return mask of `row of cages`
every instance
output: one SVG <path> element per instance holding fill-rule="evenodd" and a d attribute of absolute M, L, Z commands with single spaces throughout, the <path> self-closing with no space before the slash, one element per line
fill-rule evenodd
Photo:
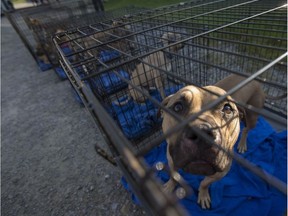
<path fill-rule="evenodd" d="M 39 6 L 19 9 L 11 13 L 6 14 L 10 22 L 35 60 L 41 70 L 45 71 L 53 68 L 59 78 L 63 80 L 67 79 L 66 75 L 59 63 L 58 55 L 52 41 L 52 36 L 57 33 L 106 20 L 110 20 L 118 17 L 145 10 L 144 8 L 139 8 L 132 6 L 116 10 L 106 12 L 101 10 L 101 7 L 95 8 L 92 0 L 73 0 L 71 1 L 65 0 L 59 1 L 48 1 L 50 2 Z"/>
<path fill-rule="evenodd" d="M 198 0 L 163 7 L 122 17 L 114 20 L 107 20 L 58 33 L 52 39 L 60 57 L 60 63 L 70 81 L 103 134 L 112 156 L 108 152 L 104 153 L 120 167 L 124 175 L 123 185 L 137 197 L 134 201 L 139 202 L 152 215 L 251 215 L 283 215 L 286 209 L 287 181 L 287 38 L 287 5 L 285 1 L 254 0 L 250 1 L 238 0 Z M 285 133 L 278 133 L 273 129 L 275 124 Z M 277 201 L 273 200 L 270 189 L 277 194 Z M 283 136 L 280 142 L 275 134 Z M 267 145 L 267 150 L 261 149 Z"/>

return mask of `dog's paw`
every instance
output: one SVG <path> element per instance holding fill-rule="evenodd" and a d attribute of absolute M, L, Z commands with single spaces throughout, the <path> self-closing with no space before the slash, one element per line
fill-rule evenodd
<path fill-rule="evenodd" d="M 244 153 L 247 151 L 247 146 L 246 142 L 240 142 L 238 145 L 237 149 L 239 153 L 243 154 Z"/>
<path fill-rule="evenodd" d="M 164 192 L 168 193 L 172 193 L 173 192 L 176 185 L 174 181 L 170 179 L 170 180 L 163 185 L 163 188 Z"/>
<path fill-rule="evenodd" d="M 197 203 L 201 206 L 202 209 L 210 209 L 210 207 L 211 199 L 209 194 L 208 189 L 203 189 L 205 190 L 199 190 L 198 199 Z"/>

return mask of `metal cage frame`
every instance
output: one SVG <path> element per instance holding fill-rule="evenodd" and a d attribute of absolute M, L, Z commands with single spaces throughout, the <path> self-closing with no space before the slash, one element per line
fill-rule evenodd
<path fill-rule="evenodd" d="M 154 147 L 158 145 L 169 136 L 196 119 L 204 112 L 214 107 L 227 97 L 252 81 L 256 80 L 262 83 L 267 94 L 277 96 L 287 93 L 287 6 L 283 1 L 271 2 L 264 0 L 241 1 L 237 0 L 229 1 L 221 0 L 217 1 L 199 0 L 159 8 L 143 13 L 138 13 L 128 17 L 119 18 L 117 26 L 110 20 L 68 31 L 57 34 L 52 38 L 61 58 L 60 62 L 70 81 L 82 99 L 85 106 L 101 130 L 115 160 L 127 179 L 133 190 L 143 204 L 146 210 L 155 215 L 182 215 L 186 213 L 177 202 L 179 197 L 164 193 L 158 180 L 153 174 L 156 167 L 148 167 L 143 160 L 143 156 Z M 176 113 L 163 106 L 160 100 L 151 97 L 150 91 L 145 91 L 130 81 L 123 71 L 133 72 L 139 63 L 157 71 L 167 78 L 164 85 L 169 87 L 191 85 L 201 88 L 206 85 L 212 84 L 230 74 L 235 74 L 245 77 L 243 81 L 197 113 L 184 120 Z M 122 104 L 128 86 L 136 92 L 149 99 L 156 108 L 160 108 L 179 121 L 177 127 L 173 128 L 163 135 L 157 121 L 149 131 L 136 138 L 126 136 L 119 119 L 115 118 L 115 110 L 109 108 L 116 101 Z M 237 154 L 232 154 L 213 142 L 204 132 L 197 131 L 198 135 L 211 145 L 215 145 L 243 166 L 285 194 L 287 194 L 287 185 L 276 178 L 268 174 Z M 275 102 L 266 101 L 264 109 L 258 109 L 249 105 L 236 103 L 241 107 L 260 114 L 271 121 L 277 123 L 282 128 L 286 128 L 287 110 L 287 100 Z M 160 52 L 172 59 L 171 68 L 167 69 L 167 62 L 163 64 L 152 62 L 147 57 Z M 180 34 L 181 38 L 170 43 L 163 39 L 162 35 L 169 32 Z M 118 84 L 112 86 L 111 92 L 103 81 L 101 76 L 107 76 L 110 83 L 116 76 Z M 71 53 L 65 54 L 62 46 L 68 44 Z M 178 182 L 183 188 L 188 190 L 184 180 L 180 178 Z M 176 51 L 169 49 L 183 44 L 185 48 Z M 107 49 L 110 53 L 108 57 L 102 55 Z M 146 77 L 147 72 L 143 66 Z M 146 105 L 147 110 L 151 109 Z"/>
<path fill-rule="evenodd" d="M 13 27 L 28 50 L 36 62 L 41 66 L 37 55 L 39 54 L 47 56 L 47 61 L 50 60 L 51 62 L 51 56 L 49 59 L 49 52 L 47 52 L 47 46 L 52 46 L 51 39 L 52 35 L 51 30 L 47 29 L 47 22 L 51 22 L 58 23 L 64 19 L 71 19 L 75 22 L 75 17 L 87 14 L 88 13 L 95 14 L 95 10 L 92 2 L 75 0 L 71 1 L 63 0 L 65 1 L 51 1 L 40 6 L 30 7 L 19 9 L 10 13 L 5 13 L 5 14 Z M 41 70 L 46 70 L 52 68 L 52 66 L 42 67 Z M 37 21 L 37 25 L 33 25 L 30 19 Z M 77 27 L 76 23 L 74 27 Z"/>
<path fill-rule="evenodd" d="M 110 20 L 124 15 L 128 16 L 139 11 L 144 11 L 144 8 L 139 8 L 131 6 L 132 7 L 128 7 L 116 10 L 105 12 L 99 12 L 85 13 L 85 9 L 80 15 L 74 15 L 74 13 L 65 18 L 55 15 L 52 19 L 38 14 L 34 16 L 29 16 L 29 18 L 35 19 L 39 20 L 41 24 L 41 28 L 46 29 L 43 32 L 42 29 L 37 30 L 33 33 L 35 33 L 38 41 L 41 41 L 42 48 L 48 58 L 48 59 L 51 64 L 53 69 L 59 67 L 59 61 L 57 57 L 57 51 L 51 52 L 47 51 L 46 47 L 54 47 L 51 39 L 54 34 L 60 31 L 68 31 L 71 29 L 80 28 L 89 24 L 93 24 L 101 21 Z M 45 35 L 42 33 L 45 32 Z"/>

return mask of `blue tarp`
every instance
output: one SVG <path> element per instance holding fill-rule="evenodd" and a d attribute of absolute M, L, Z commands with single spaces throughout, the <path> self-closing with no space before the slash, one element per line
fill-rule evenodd
<path fill-rule="evenodd" d="M 52 66 L 49 62 L 49 64 L 44 63 L 42 60 L 38 59 L 37 60 L 38 65 L 41 70 L 41 71 L 45 71 L 51 69 L 52 67 Z"/>
<path fill-rule="evenodd" d="M 134 101 L 130 98 L 127 103 L 121 106 L 117 105 L 117 103 L 127 100 L 128 96 L 123 96 L 125 97 L 120 98 L 116 104 L 114 101 L 112 104 L 112 109 L 116 114 L 116 118 L 120 124 L 123 132 L 128 139 L 133 139 L 138 138 L 144 135 L 149 132 L 154 128 L 161 123 L 161 119 L 157 115 L 158 111 L 158 107 L 153 104 L 150 100 L 146 100 L 146 102 L 142 104 L 138 103 Z M 184 86 L 180 85 L 164 89 L 167 96 L 177 91 Z M 149 93 L 155 100 L 161 101 L 161 96 L 157 90 L 154 90 Z"/>
<path fill-rule="evenodd" d="M 55 70 L 56 74 L 60 77 L 60 79 L 64 80 L 67 79 L 67 76 L 65 72 L 62 68 L 63 67 L 56 67 Z"/>
<path fill-rule="evenodd" d="M 194 193 L 189 197 L 179 201 L 187 210 L 191 215 L 196 216 L 200 215 L 215 216 L 229 215 L 236 216 L 282 216 L 287 208 L 287 200 L 286 196 L 240 165 L 233 161 L 232 167 L 227 175 L 219 181 L 212 184 L 209 189 L 213 207 L 209 210 L 202 210 L 197 203 L 198 192 L 198 188 L 203 176 L 193 175 L 179 171 L 184 178 L 193 189 Z M 287 183 L 287 131 L 276 133 L 273 129 L 263 117 L 259 117 L 256 127 L 248 133 L 248 151 L 242 155 L 243 157 L 274 176 Z M 166 142 L 163 142 L 161 145 L 153 149 L 145 158 L 148 164 L 152 165 L 159 161 L 167 164 L 166 153 Z M 168 181 L 169 175 L 161 170 L 156 175 L 164 182 Z M 139 202 L 132 192 L 124 178 L 123 177 L 122 181 L 125 188 L 132 193 L 132 197 L 135 202 L 139 204 Z M 235 153 L 237 150 L 238 140 L 234 148 Z M 242 122 L 240 127 L 243 128 Z"/>
<path fill-rule="evenodd" d="M 98 76 L 91 78 L 86 82 L 91 89 L 95 89 L 96 90 L 101 94 L 111 94 L 116 92 L 123 88 L 127 87 L 128 86 L 126 82 L 122 81 L 115 73 L 116 72 L 108 71 L 110 72 L 103 73 Z M 107 50 L 106 51 L 102 51 L 100 52 L 98 57 L 101 61 L 106 62 L 120 56 L 119 51 Z M 119 69 L 121 70 L 116 70 L 123 78 L 128 79 L 130 79 L 129 75 L 126 71 Z M 83 77 L 84 75 L 83 73 L 79 73 L 80 77 Z M 65 51 L 68 52 L 68 50 Z"/>
<path fill-rule="evenodd" d="M 120 57 L 120 53 L 118 51 L 114 50 L 104 50 L 106 51 L 101 51 L 99 55 L 99 58 L 102 62 L 106 62 L 116 58 Z"/>
<path fill-rule="evenodd" d="M 127 87 L 128 85 L 127 83 L 123 81 L 113 72 L 107 72 L 102 74 L 96 78 L 91 78 L 90 81 L 92 81 L 91 88 L 96 89 L 97 89 L 99 93 L 111 94 L 116 92 L 123 88 Z M 129 75 L 126 71 L 122 70 L 117 70 L 118 74 L 124 78 L 130 80 Z"/>

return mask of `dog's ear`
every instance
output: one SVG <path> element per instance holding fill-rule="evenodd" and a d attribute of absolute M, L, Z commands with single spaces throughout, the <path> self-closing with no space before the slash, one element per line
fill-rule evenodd
<path fill-rule="evenodd" d="M 165 106 L 163 107 L 167 106 L 168 103 L 171 98 L 174 94 L 173 94 L 171 95 L 170 95 L 163 100 L 161 104 L 161 106 Z M 157 118 L 163 117 L 163 111 L 160 106 L 157 113 Z"/>
<path fill-rule="evenodd" d="M 244 122 L 245 128 L 247 124 L 245 123 L 247 123 L 246 118 L 246 113 L 245 108 L 241 107 L 242 106 L 237 106 L 238 111 L 240 120 Z"/>

